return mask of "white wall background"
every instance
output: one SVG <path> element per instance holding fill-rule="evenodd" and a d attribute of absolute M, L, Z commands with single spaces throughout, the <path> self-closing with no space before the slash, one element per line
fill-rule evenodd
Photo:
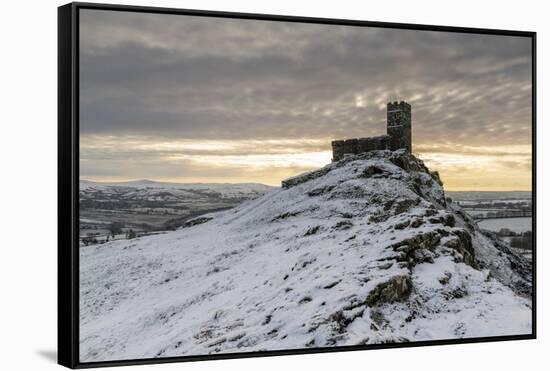
<path fill-rule="evenodd" d="M 12 0 L 1 3 L 1 65 L 0 188 L 0 368 L 6 370 L 44 370 L 61 368 L 55 364 L 56 334 L 56 102 L 57 7 L 65 2 L 57 0 Z M 549 269 L 548 238 L 545 230 L 548 226 L 550 199 L 548 163 L 550 159 L 550 135 L 547 126 L 548 114 L 544 102 L 548 103 L 547 88 L 550 82 L 547 69 L 550 64 L 550 28 L 545 1 L 481 1 L 477 0 L 433 1 L 414 0 L 368 1 L 303 1 L 293 0 L 261 1 L 245 0 L 119 1 L 126 4 L 293 15 L 490 28 L 538 31 L 538 237 L 538 314 L 538 340 L 514 342 L 475 344 L 293 356 L 142 366 L 138 370 L 252 370 L 309 369 L 326 370 L 341 369 L 474 370 L 532 370 L 542 368 L 550 353 Z"/>

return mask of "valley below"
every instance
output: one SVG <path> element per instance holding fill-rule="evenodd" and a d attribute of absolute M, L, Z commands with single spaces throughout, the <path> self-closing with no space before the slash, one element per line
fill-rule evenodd
<path fill-rule="evenodd" d="M 189 220 L 206 213 L 224 210 L 234 207 L 244 201 L 256 198 L 274 188 L 263 184 L 194 184 L 164 183 L 145 180 L 120 183 L 100 183 L 83 180 L 80 184 L 80 207 L 79 212 L 80 228 L 80 245 L 85 246 L 133 237 L 144 236 L 165 233 L 182 226 Z"/>

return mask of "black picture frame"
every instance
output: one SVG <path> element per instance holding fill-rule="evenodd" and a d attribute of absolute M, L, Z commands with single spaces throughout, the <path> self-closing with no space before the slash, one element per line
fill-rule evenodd
<path fill-rule="evenodd" d="M 69 368 L 84 368 L 176 362 L 212 360 L 329 352 L 334 352 L 471 343 L 535 339 L 537 330 L 536 321 L 536 264 L 537 260 L 536 241 L 536 43 L 536 32 L 412 24 L 273 15 L 134 6 L 76 2 L 58 7 L 58 363 Z M 532 218 L 533 246 L 532 270 L 533 274 L 532 313 L 532 333 L 527 335 L 502 336 L 426 341 L 418 341 L 410 343 L 399 343 L 282 350 L 143 359 L 103 361 L 80 363 L 79 358 L 79 253 L 78 234 L 79 150 L 79 12 L 84 9 L 96 9 L 120 12 L 140 12 L 161 14 L 206 16 L 216 18 L 235 18 L 245 20 L 260 20 L 386 28 L 494 35 L 517 36 L 531 38 L 532 48 L 532 199 L 533 214 Z"/>

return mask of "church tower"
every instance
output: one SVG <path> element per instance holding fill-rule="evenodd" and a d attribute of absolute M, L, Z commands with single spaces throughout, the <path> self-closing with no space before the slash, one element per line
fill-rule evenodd
<path fill-rule="evenodd" d="M 387 134 L 391 137 L 390 142 L 390 146 L 391 150 L 395 150 L 405 148 L 410 154 L 412 151 L 412 139 L 411 116 L 411 105 L 403 101 L 399 102 L 395 101 L 396 102 L 388 102 L 387 107 Z"/>

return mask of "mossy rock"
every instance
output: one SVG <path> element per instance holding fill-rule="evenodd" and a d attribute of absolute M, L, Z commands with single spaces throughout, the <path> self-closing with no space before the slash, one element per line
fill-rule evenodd
<path fill-rule="evenodd" d="M 384 222 L 388 220 L 389 219 L 389 215 L 386 213 L 378 213 L 380 214 L 373 215 L 369 217 L 369 222 L 376 223 Z"/>
<path fill-rule="evenodd" d="M 318 233 L 321 228 L 321 226 L 315 226 L 310 228 L 309 228 L 304 235 L 304 236 L 308 236 L 313 235 Z"/>
<path fill-rule="evenodd" d="M 394 257 L 396 261 L 403 263 L 405 268 L 410 268 L 420 263 L 433 263 L 435 254 L 433 252 L 441 239 L 441 235 L 435 231 L 423 233 L 389 246 L 397 253 Z"/>
<path fill-rule="evenodd" d="M 395 165 L 406 171 L 408 171 L 412 170 L 411 167 L 412 167 L 410 162 L 403 156 L 398 156 L 390 158 L 390 161 Z"/>
<path fill-rule="evenodd" d="M 397 223 L 394 227 L 394 229 L 398 230 L 402 230 L 409 226 L 410 222 L 409 220 L 399 223 Z"/>
<path fill-rule="evenodd" d="M 449 282 L 452 277 L 452 273 L 450 272 L 445 272 L 443 276 L 440 278 L 438 280 L 441 285 L 445 285 L 449 283 Z"/>
<path fill-rule="evenodd" d="M 430 171 L 430 174 L 432 178 L 433 179 L 441 186 L 443 186 L 443 183 L 441 179 L 438 171 Z"/>
<path fill-rule="evenodd" d="M 412 281 L 409 275 L 399 275 L 391 278 L 387 281 L 379 284 L 371 291 L 367 297 L 366 302 L 369 307 L 371 307 L 385 303 L 391 303 L 404 300 L 409 296 L 412 288 Z"/>
<path fill-rule="evenodd" d="M 411 228 L 417 228 L 421 226 L 424 222 L 422 218 L 417 218 L 410 224 Z"/>
<path fill-rule="evenodd" d="M 375 165 L 370 165 L 361 173 L 360 177 L 365 178 L 369 178 L 376 175 L 381 176 L 385 174 L 387 174 L 385 170 Z"/>
<path fill-rule="evenodd" d="M 344 221 L 340 221 L 332 228 L 339 230 L 343 230 L 350 229 L 352 226 L 353 228 L 353 223 L 351 221 L 347 220 L 342 220 Z"/>
<path fill-rule="evenodd" d="M 379 344 L 397 344 L 410 342 L 411 341 L 407 338 L 400 336 L 391 336 L 393 337 L 383 340 L 380 341 Z"/>
<path fill-rule="evenodd" d="M 413 237 L 402 241 L 393 246 L 397 249 L 402 250 L 406 252 L 410 252 L 419 249 L 424 249 L 433 250 L 439 243 L 441 239 L 441 235 L 435 231 L 429 231 L 431 232 L 422 233 L 417 235 Z M 405 249 L 402 248 L 405 247 Z"/>
<path fill-rule="evenodd" d="M 410 262 L 412 266 L 413 265 L 423 263 L 434 263 L 434 253 L 429 250 L 425 249 L 419 249 L 412 252 L 412 258 Z"/>
<path fill-rule="evenodd" d="M 331 166 L 326 166 L 320 169 L 310 172 L 286 179 L 282 181 L 282 188 L 287 189 L 306 182 L 320 177 L 325 175 L 331 170 Z"/>
<path fill-rule="evenodd" d="M 448 214 L 443 218 L 442 223 L 445 227 L 446 226 L 453 228 L 455 227 L 456 221 L 454 215 L 450 214 Z"/>
<path fill-rule="evenodd" d="M 318 196 L 325 194 L 331 191 L 336 187 L 334 186 L 326 186 L 324 187 L 316 188 L 308 192 L 307 195 L 311 197 Z"/>
<path fill-rule="evenodd" d="M 450 232 L 444 229 L 437 229 L 437 231 L 441 236 L 446 237 L 450 235 Z"/>
<path fill-rule="evenodd" d="M 436 209 L 430 208 L 425 211 L 425 216 L 427 217 L 431 217 L 435 216 L 438 212 Z"/>
<path fill-rule="evenodd" d="M 453 228 L 455 227 L 456 221 L 455 217 L 451 214 L 448 214 L 443 217 L 432 217 L 428 219 L 429 222 L 433 224 L 442 224 L 445 226 Z"/>
<path fill-rule="evenodd" d="M 475 269 L 479 269 L 475 259 L 475 253 L 472 242 L 472 238 L 470 234 L 467 230 L 462 229 L 452 230 L 452 234 L 456 237 L 445 243 L 445 246 L 454 250 L 455 250 L 462 255 L 464 263 L 468 264 Z"/>
<path fill-rule="evenodd" d="M 301 212 L 299 211 L 295 211 L 297 212 L 286 212 L 275 217 L 271 220 L 273 222 L 278 220 L 282 220 L 299 215 Z"/>
<path fill-rule="evenodd" d="M 414 171 L 421 172 L 428 172 L 426 166 L 420 161 L 413 156 L 409 154 L 405 153 L 397 154 L 394 151 L 394 155 L 388 159 L 395 165 L 408 172 Z"/>
<path fill-rule="evenodd" d="M 468 295 L 468 292 L 465 288 L 461 287 L 457 287 L 444 295 L 448 298 L 446 299 L 459 299 L 464 297 Z"/>
<path fill-rule="evenodd" d="M 419 200 L 405 199 L 406 200 L 401 200 L 395 203 L 394 211 L 394 215 L 398 215 L 403 213 L 407 211 L 412 207 L 417 205 L 419 202 Z"/>

